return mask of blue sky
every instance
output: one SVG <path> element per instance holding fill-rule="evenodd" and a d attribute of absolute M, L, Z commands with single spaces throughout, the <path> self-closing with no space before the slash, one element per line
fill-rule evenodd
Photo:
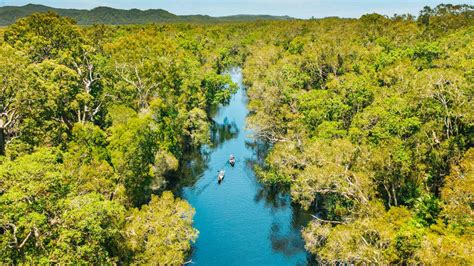
<path fill-rule="evenodd" d="M 288 15 L 300 18 L 335 16 L 346 17 L 359 17 L 363 14 L 375 12 L 387 15 L 410 13 L 416 15 L 423 6 L 434 6 L 447 1 L 427 0 L 133 0 L 39 0 L 0 0 L 0 6 L 7 5 L 11 5 L 18 6 L 30 3 L 42 4 L 62 8 L 71 8 L 90 9 L 99 6 L 107 6 L 126 9 L 135 8 L 144 9 L 157 8 L 161 8 L 180 15 L 189 14 L 204 14 L 214 16 L 218 16 L 240 14 L 255 14 Z M 474 5 L 474 0 L 466 0 L 462 1 L 450 0 L 449 3 L 456 4 L 464 3 Z"/>

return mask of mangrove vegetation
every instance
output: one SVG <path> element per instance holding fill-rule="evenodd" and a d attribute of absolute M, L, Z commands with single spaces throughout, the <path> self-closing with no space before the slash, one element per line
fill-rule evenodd
<path fill-rule="evenodd" d="M 418 264 L 474 264 L 474 10 L 469 5 L 441 5 L 421 10 L 419 16 L 367 14 L 358 19 L 328 18 L 323 19 L 226 23 L 188 23 L 115 26 L 104 25 L 80 26 L 72 19 L 50 12 L 32 14 L 1 30 L 0 53 L 0 262 L 6 264 L 151 264 L 174 265 L 186 263 L 199 232 L 193 226 L 194 207 L 170 191 L 180 177 L 178 169 L 186 167 L 186 154 L 210 143 L 211 116 L 216 107 L 227 104 L 238 88 L 225 71 L 231 66 L 241 66 L 249 100 L 247 124 L 256 140 L 271 145 L 263 163 L 254 166 L 259 180 L 268 189 L 291 194 L 292 202 L 312 214 L 312 219 L 301 232 L 313 260 L 323 263 Z"/>

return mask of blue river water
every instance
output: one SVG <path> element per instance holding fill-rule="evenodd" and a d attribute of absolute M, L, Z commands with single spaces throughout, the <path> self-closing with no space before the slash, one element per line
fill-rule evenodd
<path fill-rule="evenodd" d="M 264 145 L 256 143 L 251 137 L 251 132 L 244 127 L 248 113 L 246 92 L 242 82 L 242 72 L 238 67 L 229 71 L 233 81 L 239 85 L 239 89 L 227 105 L 220 106 L 213 118 L 214 122 L 211 139 L 213 143 L 206 147 L 189 159 L 189 163 L 183 169 L 178 193 L 195 208 L 194 227 L 199 230 L 199 236 L 192 250 L 192 264 L 197 265 L 307 265 L 308 258 L 301 235 L 301 230 L 309 218 L 307 214 L 292 205 L 289 196 L 264 188 L 258 181 L 253 170 L 254 164 L 260 162 L 265 150 Z M 225 170 L 225 178 L 220 185 L 217 181 L 218 170 Z M 230 153 L 236 156 L 236 164 L 233 168 L 227 163 Z"/>

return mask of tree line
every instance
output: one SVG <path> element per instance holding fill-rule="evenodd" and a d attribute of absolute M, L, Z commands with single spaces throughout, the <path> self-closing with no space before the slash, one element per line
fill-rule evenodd
<path fill-rule="evenodd" d="M 209 113 L 213 106 L 227 101 L 236 88 L 228 76 L 220 75 L 224 66 L 222 54 L 228 49 L 229 42 L 215 37 L 220 35 L 220 28 L 205 30 L 201 27 L 186 25 L 171 26 L 163 25 L 119 27 L 104 26 L 78 27 L 73 20 L 53 13 L 43 13 L 29 16 L 4 29 L 0 53 L 0 261 L 7 264 L 80 263 L 149 263 L 180 264 L 185 261 L 191 245 L 199 233 L 192 226 L 194 210 L 188 203 L 165 191 L 167 180 L 174 178 L 184 153 L 209 142 Z"/>
<path fill-rule="evenodd" d="M 388 17 L 377 14 L 367 14 L 356 20 L 328 19 L 287 23 L 269 23 L 255 42 L 248 46 L 243 75 L 248 86 L 250 116 L 248 120 L 257 137 L 273 144 L 264 166 L 257 169 L 260 178 L 267 185 L 291 192 L 292 200 L 313 213 L 314 220 L 303 230 L 307 250 L 321 263 L 418 264 L 473 264 L 474 200 L 473 144 L 474 48 L 473 6 L 441 5 L 435 8 L 426 7 L 416 19 L 411 15 Z"/>
<path fill-rule="evenodd" d="M 264 164 L 255 168 L 260 180 L 274 189 L 291 192 L 293 202 L 312 212 L 314 219 L 303 231 L 307 250 L 322 263 L 448 263 L 469 264 L 473 262 L 473 210 L 474 152 L 473 148 L 474 42 L 473 8 L 469 6 L 442 5 L 422 10 L 417 18 L 409 15 L 384 16 L 370 13 L 358 19 L 327 18 L 307 20 L 209 24 L 162 24 L 126 26 L 95 25 L 81 28 L 71 19 L 52 13 L 38 13 L 19 20 L 1 31 L 0 60 L 0 262 L 7 263 L 181 264 L 186 262 L 191 246 L 199 233 L 192 226 L 194 211 L 190 205 L 167 190 L 187 152 L 209 143 L 210 118 L 213 107 L 227 102 L 236 89 L 229 77 L 222 74 L 228 66 L 242 65 L 250 102 L 248 124 L 255 133 L 254 137 L 272 144 Z"/>
<path fill-rule="evenodd" d="M 293 18 L 286 16 L 256 15 L 236 15 L 215 17 L 207 15 L 177 15 L 162 9 L 153 9 L 141 10 L 136 8 L 128 10 L 102 6 L 96 7 L 92 9 L 74 9 L 56 8 L 48 6 L 36 4 L 28 4 L 23 6 L 0 6 L 0 26 L 7 26 L 13 24 L 19 19 L 36 13 L 53 12 L 57 13 L 62 16 L 73 18 L 79 25 L 92 25 L 96 24 L 119 25 L 129 25 L 159 23 L 211 23 L 234 22 L 246 22 L 260 20 L 289 20 Z"/>

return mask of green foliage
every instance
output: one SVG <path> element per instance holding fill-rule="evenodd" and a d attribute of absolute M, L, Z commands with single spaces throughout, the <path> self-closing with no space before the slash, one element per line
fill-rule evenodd
<path fill-rule="evenodd" d="M 250 45 L 244 66 L 245 79 L 248 86 L 250 116 L 248 120 L 257 138 L 273 143 L 264 165 L 257 168 L 257 174 L 268 186 L 290 188 L 293 201 L 315 213 L 315 218 L 303 232 L 307 249 L 322 263 L 338 263 L 342 261 L 350 263 L 389 264 L 393 263 L 472 264 L 472 226 L 473 220 L 472 189 L 466 176 L 472 159 L 468 150 L 472 145 L 473 120 L 472 61 L 472 6 L 440 5 L 434 9 L 424 8 L 417 24 L 413 17 L 401 16 L 390 18 L 377 14 L 367 14 L 356 20 L 328 19 L 266 25 L 258 43 Z M 463 156 L 465 161 L 458 163 Z"/>
<path fill-rule="evenodd" d="M 25 51 L 33 61 L 38 62 L 48 59 L 53 59 L 63 57 L 65 53 L 77 51 L 80 44 L 81 37 L 79 31 L 75 28 L 73 20 L 65 17 L 61 17 L 54 13 L 48 13 L 40 14 L 38 13 L 26 18 L 21 19 L 7 29 L 4 34 L 4 38 L 5 42 Z"/>
<path fill-rule="evenodd" d="M 133 209 L 130 220 L 124 231 L 125 237 L 127 240 L 126 246 L 134 253 L 134 263 L 141 264 L 182 264 L 185 260 L 186 253 L 190 248 L 190 242 L 197 238 L 198 232 L 191 227 L 194 211 L 188 203 L 182 200 L 174 198 L 171 192 L 164 192 L 161 197 L 153 196 L 149 204 L 144 206 L 140 209 Z"/>
<path fill-rule="evenodd" d="M 473 207 L 474 197 L 473 189 L 474 183 L 474 149 L 470 148 L 465 154 L 463 160 L 456 165 L 453 165 L 450 175 L 446 177 L 445 184 L 441 192 L 441 196 L 444 203 L 441 214 L 444 219 L 448 221 L 450 229 L 460 235 L 465 234 L 472 237 L 472 234 L 474 225 L 473 221 L 474 217 Z"/>
<path fill-rule="evenodd" d="M 64 168 L 71 176 L 75 176 L 75 185 L 73 189 L 74 193 L 81 195 L 88 193 L 96 192 L 101 194 L 107 198 L 113 195 L 117 181 L 118 183 L 118 177 L 114 169 L 110 163 L 110 154 L 106 147 L 107 143 L 105 133 L 98 127 L 89 123 L 84 124 L 76 123 L 72 131 L 72 139 L 68 144 L 68 151 L 63 155 Z"/>
<path fill-rule="evenodd" d="M 32 4 L 27 5 L 18 7 L 14 6 L 4 6 L 0 7 L 0 26 L 10 25 L 18 19 L 31 15 L 38 12 L 54 12 L 66 17 L 70 17 L 77 21 L 81 25 L 105 24 L 120 25 L 127 25 L 159 23 L 168 23 L 172 22 L 176 23 L 189 22 L 209 23 L 224 22 L 239 22 L 263 20 L 288 20 L 292 18 L 285 16 L 253 15 L 239 15 L 219 17 L 213 17 L 202 15 L 176 15 L 162 9 L 139 10 L 139 9 L 126 10 L 107 7 L 98 7 L 91 10 L 79 9 L 64 9 Z"/>
<path fill-rule="evenodd" d="M 431 195 L 430 195 L 416 199 L 414 206 L 415 212 L 416 210 L 416 215 L 415 215 L 419 222 L 424 225 L 424 226 L 429 225 L 436 223 L 436 219 L 441 211 L 440 204 L 439 200 L 435 197 Z"/>
<path fill-rule="evenodd" d="M 111 161 L 124 184 L 130 201 L 133 205 L 138 206 L 148 201 L 151 193 L 151 186 L 153 177 L 152 168 L 156 154 L 159 148 L 156 135 L 154 131 L 151 127 L 150 121 L 148 117 L 138 118 L 129 120 L 126 124 L 120 125 L 115 125 L 110 129 L 111 135 L 109 140 L 110 144 L 108 148 L 111 153 Z"/>
<path fill-rule="evenodd" d="M 425 34 L 429 36 L 441 36 L 444 32 L 462 27 L 468 26 L 472 26 L 472 19 L 474 16 L 474 7 L 471 5 L 459 5 L 445 4 L 441 4 L 433 8 L 427 6 L 421 11 L 418 19 L 418 23 L 424 26 Z"/>
<path fill-rule="evenodd" d="M 93 193 L 75 196 L 74 189 L 75 178 L 63 172 L 61 161 L 61 154 L 47 149 L 43 149 L 30 155 L 23 156 L 14 161 L 8 161 L 0 166 L 0 176 L 2 180 L 0 202 L 2 211 L 0 221 L 3 231 L 1 245 L 2 252 L 1 261 L 15 263 L 44 263 L 49 261 L 60 262 L 82 262 L 98 263 L 110 261 L 114 256 L 112 243 L 117 243 L 121 226 L 124 221 L 125 208 L 116 202 L 106 200 L 100 195 Z"/>
<path fill-rule="evenodd" d="M 201 26 L 173 26 L 121 27 L 97 26 L 79 29 L 72 20 L 53 13 L 43 13 L 24 18 L 7 28 L 0 49 L 0 208 L 0 262 L 10 264 L 123 264 L 156 263 L 183 264 L 198 233 L 192 226 L 193 209 L 185 202 L 164 191 L 168 180 L 179 166 L 184 153 L 209 142 L 210 111 L 215 106 L 228 101 L 237 88 L 217 65 L 223 60 L 229 62 L 242 58 L 240 54 L 231 53 L 222 58 L 219 52 L 235 45 L 232 41 L 216 36 L 205 45 L 200 45 L 200 39 L 205 28 Z M 208 40 L 213 36 L 212 30 L 205 30 Z M 239 36 L 240 30 L 233 34 Z"/>
<path fill-rule="evenodd" d="M 44 246 L 50 241 L 51 237 L 48 232 L 52 231 L 51 221 L 61 212 L 62 200 L 69 190 L 61 173 L 57 154 L 47 150 L 42 150 L 30 155 L 23 156 L 14 161 L 6 161 L 0 166 L 1 188 L 2 192 L 0 196 L 2 233 L 1 239 L 2 261 L 14 263 L 39 261 L 43 258 L 47 258 L 47 254 L 35 246 Z"/>
<path fill-rule="evenodd" d="M 18 108 L 21 106 L 20 93 L 24 88 L 24 76 L 25 74 L 23 70 L 26 66 L 26 59 L 24 54 L 14 49 L 7 44 L 1 44 L 0 49 L 0 77 L 2 81 L 1 83 L 0 96 L 0 156 L 5 155 L 6 149 L 6 144 L 19 132 L 18 127 L 20 116 Z"/>
<path fill-rule="evenodd" d="M 474 100 L 472 61 L 473 48 L 472 6 L 441 5 L 433 9 L 425 8 L 416 22 L 411 16 L 386 17 L 378 14 L 363 15 L 359 20 L 333 18 L 305 21 L 272 21 L 251 23 L 206 25 L 186 24 L 111 27 L 103 25 L 80 28 L 72 20 L 53 13 L 36 14 L 19 20 L 4 31 L 0 54 L 0 262 L 8 264 L 183 264 L 198 233 L 192 226 L 193 208 L 164 189 L 188 151 L 208 143 L 211 111 L 219 104 L 225 104 L 237 88 L 223 72 L 232 65 L 241 63 L 248 90 L 250 115 L 247 121 L 257 138 L 269 142 L 272 148 L 256 172 L 263 182 L 279 189 L 291 191 L 293 201 L 318 215 L 303 231 L 307 249 L 323 263 L 412 264 L 473 264 L 473 164 Z M 100 8 L 90 12 L 109 20 L 111 13 L 120 11 Z M 175 17 L 160 11 L 160 15 Z"/>
<path fill-rule="evenodd" d="M 116 201 L 107 201 L 103 196 L 93 193 L 85 194 L 66 199 L 64 203 L 64 211 L 61 217 L 61 226 L 58 233 L 57 249 L 51 252 L 50 257 L 51 261 L 70 263 L 84 263 L 85 261 L 92 263 L 117 262 L 117 258 L 112 256 L 117 253 L 117 246 L 121 242 L 120 229 L 124 222 L 125 208 Z"/>
<path fill-rule="evenodd" d="M 75 97 L 79 90 L 79 78 L 73 70 L 65 66 L 49 60 L 46 60 L 38 64 L 31 64 L 27 69 L 27 84 L 28 88 L 36 88 L 33 90 L 22 90 L 20 96 L 23 105 L 27 105 L 32 108 L 24 110 L 24 119 L 21 128 L 23 141 L 31 145 L 39 145 L 43 144 L 58 145 L 65 142 L 68 133 L 76 119 L 74 115 L 73 105 Z"/>

